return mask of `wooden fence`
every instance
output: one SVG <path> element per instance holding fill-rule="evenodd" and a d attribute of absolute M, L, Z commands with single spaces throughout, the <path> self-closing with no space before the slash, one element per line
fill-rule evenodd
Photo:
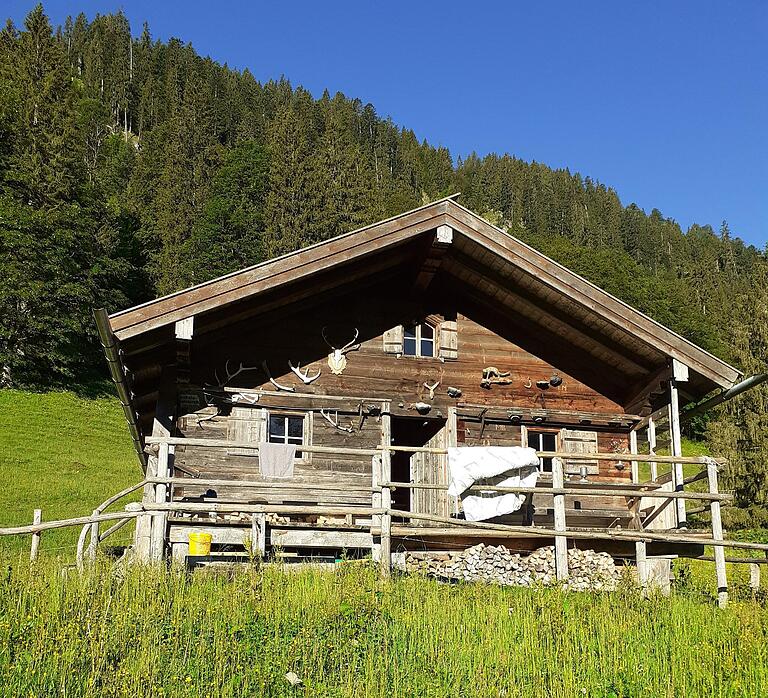
<path fill-rule="evenodd" d="M 616 454 L 588 453 L 538 452 L 539 457 L 552 458 L 552 483 L 550 487 L 509 487 L 474 485 L 476 490 L 552 496 L 554 515 L 553 526 L 525 526 L 474 521 L 392 509 L 391 492 L 395 488 L 448 490 L 444 485 L 391 481 L 391 452 L 446 454 L 446 449 L 382 445 L 374 449 L 302 446 L 304 452 L 371 456 L 373 465 L 371 507 L 179 502 L 168 501 L 168 492 L 174 484 L 189 484 L 189 478 L 175 478 L 168 471 L 169 449 L 177 445 L 223 448 L 244 448 L 258 450 L 258 445 L 219 440 L 166 437 L 147 437 L 147 443 L 158 445 L 158 473 L 130 486 L 106 500 L 88 516 L 49 522 L 42 521 L 42 512 L 36 509 L 32 525 L 0 529 L 0 535 L 32 535 L 31 560 L 38 556 L 41 534 L 47 530 L 71 526 L 82 526 L 78 544 L 78 565 L 95 558 L 98 544 L 137 517 L 152 517 L 153 549 L 162 551 L 166 536 L 166 518 L 169 512 L 235 512 L 257 516 L 272 514 L 354 515 L 371 517 L 370 532 L 380 540 L 380 567 L 382 575 L 390 575 L 392 538 L 404 533 L 407 528 L 392 521 L 421 521 L 443 525 L 430 531 L 445 536 L 537 537 L 554 539 L 556 575 L 561 582 L 568 578 L 567 540 L 633 541 L 640 583 L 648 584 L 646 545 L 656 542 L 713 546 L 714 555 L 700 558 L 715 562 L 719 605 L 724 608 L 728 599 L 726 561 L 753 565 L 752 577 L 759 576 L 759 568 L 766 560 L 746 558 L 725 558 L 725 548 L 762 551 L 768 556 L 768 545 L 724 539 L 720 515 L 720 503 L 731 501 L 732 495 L 718 492 L 718 466 L 723 463 L 712 458 L 632 454 L 632 459 L 642 462 L 703 465 L 705 470 L 679 483 L 677 491 L 660 490 L 656 482 L 624 484 L 599 483 L 569 487 L 564 481 L 563 460 L 616 460 Z M 696 535 L 683 531 L 653 532 L 641 529 L 569 528 L 566 519 L 565 495 L 586 497 L 621 496 L 638 501 L 642 498 L 663 500 L 662 505 L 689 500 L 707 503 L 713 520 L 709 535 Z M 269 490 L 286 484 L 260 481 L 194 478 L 195 483 L 207 487 L 222 486 Z M 128 504 L 123 510 L 107 513 L 106 509 L 130 494 L 147 486 L 154 488 L 154 501 Z M 293 483 L 290 488 L 321 491 L 338 489 L 333 485 Z M 685 491 L 684 484 L 703 479 L 708 481 L 708 492 Z M 100 532 L 100 524 L 111 521 L 116 522 L 105 531 Z"/>

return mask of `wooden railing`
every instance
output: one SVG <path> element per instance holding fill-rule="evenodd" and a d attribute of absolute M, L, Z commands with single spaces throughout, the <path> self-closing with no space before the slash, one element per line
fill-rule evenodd
<path fill-rule="evenodd" d="M 169 512 L 236 512 L 253 515 L 275 514 L 352 515 L 371 517 L 370 532 L 379 539 L 379 556 L 382 574 L 387 575 L 391 568 L 391 539 L 404 533 L 405 527 L 393 524 L 393 520 L 430 522 L 443 527 L 430 531 L 447 537 L 459 535 L 525 536 L 555 539 L 557 579 L 564 580 L 568 578 L 567 539 L 634 542 L 640 584 L 647 585 L 646 545 L 657 542 L 713 546 L 720 606 L 727 604 L 726 548 L 763 551 L 768 554 L 768 544 L 724 540 L 720 516 L 720 503 L 731 501 L 732 495 L 719 492 L 717 480 L 719 461 L 710 458 L 632 454 L 631 458 L 640 462 L 704 465 L 706 469 L 684 483 L 707 478 L 708 492 L 660 490 L 658 483 L 580 483 L 577 487 L 565 485 L 562 460 L 616 460 L 617 454 L 589 453 L 538 452 L 538 457 L 553 458 L 552 485 L 532 488 L 474 485 L 475 490 L 552 496 L 554 513 L 553 526 L 527 526 L 482 522 L 391 509 L 391 492 L 395 488 L 448 490 L 444 485 L 398 482 L 391 479 L 390 459 L 393 452 L 447 454 L 447 449 L 394 446 L 383 443 L 377 448 L 302 446 L 304 452 L 352 455 L 372 458 L 371 506 L 327 506 L 168 501 L 168 491 L 172 485 L 194 483 L 208 487 L 227 487 L 269 490 L 286 487 L 286 483 L 210 478 L 175 478 L 167 470 L 170 449 L 178 445 L 214 448 L 245 448 L 258 451 L 259 445 L 220 440 L 167 437 L 148 437 L 147 444 L 158 444 L 158 472 L 110 497 L 88 516 L 59 521 L 43 522 L 38 510 L 32 525 L 12 528 L 0 528 L 0 535 L 32 535 L 31 558 L 36 557 L 42 531 L 69 526 L 82 526 L 78 547 L 78 560 L 82 565 L 86 538 L 90 532 L 87 559 L 93 560 L 99 543 L 131 521 L 143 517 L 152 517 L 152 551 L 161 551 L 154 559 L 161 559 L 166 537 L 166 518 Z M 712 518 L 711 536 L 701 536 L 683 532 L 596 528 L 568 528 L 566 517 L 565 496 L 587 497 L 622 496 L 631 499 L 647 498 L 683 502 L 689 500 L 708 503 Z M 153 488 L 143 504 L 130 504 L 123 511 L 104 513 L 106 508 L 142 487 Z M 339 488 L 331 484 L 291 483 L 290 489 L 313 491 L 333 491 Z M 114 525 L 100 534 L 99 524 L 115 520 Z"/>

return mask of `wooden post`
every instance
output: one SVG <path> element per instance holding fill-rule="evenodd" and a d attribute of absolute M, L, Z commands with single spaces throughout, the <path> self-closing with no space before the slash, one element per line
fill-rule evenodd
<path fill-rule="evenodd" d="M 637 431 L 633 428 L 629 435 L 630 439 L 630 454 L 636 455 L 638 452 L 638 446 Z M 639 482 L 639 465 L 637 460 L 631 460 L 631 475 L 632 483 L 634 484 Z"/>
<path fill-rule="evenodd" d="M 725 549 L 721 546 L 714 546 L 714 552 L 718 591 L 718 604 L 721 608 L 725 608 L 728 603 L 728 590 L 725 557 Z M 712 500 L 710 506 L 711 510 L 712 528 L 712 539 L 718 541 L 723 541 L 723 532 L 721 516 L 720 503 L 718 500 Z M 707 470 L 709 485 L 709 492 L 715 494 L 719 493 L 718 484 L 718 467 L 716 463 L 710 462 L 707 466 Z"/>
<path fill-rule="evenodd" d="M 167 513 L 163 512 L 154 516 L 152 522 L 150 560 L 154 562 L 158 562 L 162 561 L 164 551 L 166 532 Z M 170 450 L 168 443 L 160 443 L 157 463 L 157 476 L 160 478 L 167 478 Z M 162 504 L 166 503 L 167 495 L 167 485 L 164 483 L 159 483 L 155 485 L 155 504 Z"/>
<path fill-rule="evenodd" d="M 760 565 L 752 563 L 749 565 L 750 569 L 750 580 L 749 584 L 753 594 L 757 592 L 760 587 Z"/>
<path fill-rule="evenodd" d="M 649 452 L 651 455 L 655 455 L 656 443 L 656 428 L 655 421 L 651 415 L 648 419 L 647 436 L 649 447 Z M 650 465 L 650 476 L 651 480 L 656 481 L 658 478 L 657 462 L 651 460 Z"/>
<path fill-rule="evenodd" d="M 446 448 L 453 448 L 458 446 L 458 425 L 457 410 L 456 406 L 452 405 L 448 407 L 447 428 L 447 437 Z M 455 514 L 459 514 L 459 505 L 460 499 L 457 495 L 450 497 L 450 510 Z"/>
<path fill-rule="evenodd" d="M 636 562 L 638 578 L 641 588 L 646 590 L 648 583 L 648 567 L 646 549 L 646 543 L 643 541 L 638 541 L 635 543 L 636 555 Z"/>
<path fill-rule="evenodd" d="M 671 445 L 671 450 L 672 456 L 682 456 L 681 433 L 679 414 L 679 400 L 678 391 L 675 378 L 669 380 L 670 397 L 669 410 L 669 414 Z M 683 491 L 684 487 L 683 482 L 684 478 L 683 467 L 681 463 L 677 462 L 672 465 L 673 481 L 676 491 Z M 677 522 L 678 528 L 685 528 L 687 524 L 687 517 L 686 513 L 685 500 L 681 498 L 676 501 Z"/>
<path fill-rule="evenodd" d="M 382 479 L 381 472 L 381 456 L 377 454 L 373 456 L 371 461 L 372 475 L 372 487 L 371 508 L 374 510 L 380 510 L 381 506 L 381 483 L 386 482 Z M 371 533 L 373 541 L 377 540 L 373 537 L 373 530 L 381 530 L 381 514 L 374 514 L 371 518 Z M 381 547 L 380 542 L 372 542 L 372 558 L 374 562 L 380 562 L 381 558 Z"/>
<path fill-rule="evenodd" d="M 38 556 L 41 535 L 40 531 L 32 534 L 30 557 L 30 561 L 34 562 Z M 39 525 L 42 521 L 42 509 L 35 509 L 33 513 L 33 525 Z"/>
<path fill-rule="evenodd" d="M 264 558 L 266 550 L 266 514 L 262 513 L 253 513 L 251 519 L 251 555 L 255 557 Z"/>
<path fill-rule="evenodd" d="M 158 400 L 155 406 L 155 415 L 152 428 L 152 436 L 169 438 L 173 432 L 175 421 L 174 415 L 176 408 L 177 397 L 175 367 L 165 367 L 162 371 Z M 148 562 L 153 560 L 153 544 L 153 532 L 160 527 L 155 516 L 142 516 L 137 519 L 135 535 L 136 559 L 141 562 Z M 149 484 L 145 487 L 142 501 L 146 506 L 156 503 L 157 489 L 153 484 Z M 159 476 L 158 465 L 158 456 L 150 455 L 147 464 L 147 476 Z"/>
<path fill-rule="evenodd" d="M 380 552 L 380 568 L 382 576 L 387 577 L 391 574 L 391 515 L 389 511 L 391 507 L 391 490 L 387 487 L 381 487 L 380 506 L 387 511 L 381 515 Z M 389 448 L 391 444 L 391 425 L 390 406 L 388 402 L 383 407 L 381 419 L 382 443 L 383 448 L 380 461 L 380 484 L 391 482 L 391 452 Z"/>
<path fill-rule="evenodd" d="M 567 538 L 563 535 L 556 535 L 555 540 L 555 564 L 557 580 L 562 582 L 568 579 L 568 569 Z M 565 496 L 562 494 L 557 494 L 553 496 L 554 504 L 554 527 L 556 531 L 566 531 Z M 563 462 L 560 458 L 552 458 L 552 484 L 553 488 L 564 488 Z"/>
<path fill-rule="evenodd" d="M 97 548 L 99 540 L 99 521 L 93 521 L 90 526 L 90 538 L 88 550 L 88 558 L 91 563 L 95 562 L 97 552 Z M 94 517 L 99 515 L 101 512 L 96 508 L 92 513 Z"/>

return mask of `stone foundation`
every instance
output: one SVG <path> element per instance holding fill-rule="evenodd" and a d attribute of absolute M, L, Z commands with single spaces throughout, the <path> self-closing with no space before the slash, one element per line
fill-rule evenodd
<path fill-rule="evenodd" d="M 406 571 L 435 577 L 443 580 L 492 583 L 504 586 L 518 586 L 529 587 L 537 585 L 550 586 L 556 584 L 554 546 L 543 547 L 528 555 L 515 554 L 503 546 L 486 545 L 481 543 L 463 551 L 444 553 L 407 553 L 405 560 Z M 598 591 L 615 589 L 621 578 L 621 571 L 608 553 L 590 550 L 568 549 L 569 578 L 563 587 L 580 591 L 593 590 Z"/>

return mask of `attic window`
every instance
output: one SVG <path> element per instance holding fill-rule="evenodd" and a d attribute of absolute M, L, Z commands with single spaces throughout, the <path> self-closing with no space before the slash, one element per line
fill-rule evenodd
<path fill-rule="evenodd" d="M 403 326 L 403 354 L 407 356 L 424 357 L 434 357 L 436 353 L 435 350 L 435 328 L 427 322 Z"/>

